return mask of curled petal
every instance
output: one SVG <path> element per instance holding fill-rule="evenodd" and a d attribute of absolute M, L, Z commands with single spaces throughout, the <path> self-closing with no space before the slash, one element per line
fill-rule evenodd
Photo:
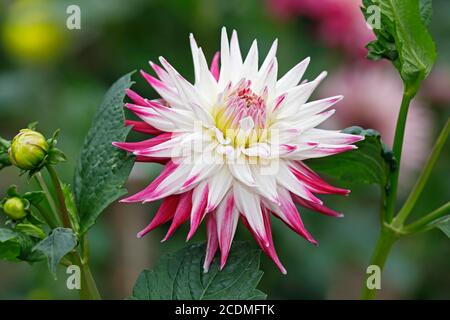
<path fill-rule="evenodd" d="M 343 217 L 343 214 L 339 212 L 333 210 L 323 205 L 311 202 L 292 194 L 292 197 L 295 202 L 304 207 L 311 210 L 330 216 L 335 217 L 339 217 L 337 218 Z"/>
<path fill-rule="evenodd" d="M 205 217 L 208 197 L 209 190 L 207 182 L 202 182 L 193 190 L 192 199 L 191 222 L 191 226 L 186 240 L 190 240 L 195 233 L 204 217 Z"/>
<path fill-rule="evenodd" d="M 270 214 L 266 208 L 262 208 L 263 218 L 265 228 L 267 235 L 266 239 L 262 239 L 251 227 L 247 219 L 242 216 L 242 220 L 244 224 L 249 230 L 261 248 L 275 263 L 282 274 L 287 274 L 287 271 L 279 259 L 275 249 L 272 237 L 272 234 L 270 222 Z"/>
<path fill-rule="evenodd" d="M 125 122 L 125 126 L 131 126 L 134 131 L 146 134 L 156 135 L 161 133 L 161 131 L 148 124 L 147 123 L 142 121 L 138 121 L 126 120 Z"/>
<path fill-rule="evenodd" d="M 113 142 L 112 144 L 117 147 L 123 150 L 134 153 L 137 152 L 150 148 L 167 141 L 171 139 L 172 137 L 172 133 L 163 133 L 153 138 L 138 142 Z"/>
<path fill-rule="evenodd" d="M 289 167 L 291 171 L 297 178 L 305 183 L 308 189 L 309 189 L 313 192 L 321 194 L 331 194 L 348 195 L 351 190 L 339 188 L 330 185 L 320 178 L 318 175 L 313 172 L 303 164 L 299 162 L 296 163 L 291 163 Z"/>
<path fill-rule="evenodd" d="M 239 211 L 238 211 L 234 201 L 234 197 L 232 192 L 229 192 L 225 198 L 218 207 L 215 213 L 219 243 L 221 254 L 220 267 L 222 270 L 226 263 L 228 257 L 232 242 L 237 226 L 239 215 Z"/>
<path fill-rule="evenodd" d="M 206 250 L 206 254 L 203 267 L 205 273 L 207 273 L 217 251 L 218 247 L 218 239 L 216 222 L 214 217 L 214 213 L 209 213 L 206 219 L 207 246 Z"/>
<path fill-rule="evenodd" d="M 212 74 L 216 81 L 219 81 L 220 72 L 219 67 L 219 62 L 220 52 L 216 52 L 216 53 L 213 58 L 210 69 L 211 74 Z"/>
<path fill-rule="evenodd" d="M 172 222 L 165 236 L 161 242 L 167 241 L 170 237 L 180 225 L 186 222 L 189 218 L 192 206 L 192 200 L 191 202 L 192 194 L 192 190 L 181 195 L 177 208 L 174 214 Z"/>
<path fill-rule="evenodd" d="M 164 200 L 156 213 L 154 217 L 148 226 L 138 233 L 138 238 L 142 237 L 159 226 L 163 224 L 172 219 L 174 215 L 179 202 L 180 196 L 178 195 L 173 195 L 164 199 Z"/>

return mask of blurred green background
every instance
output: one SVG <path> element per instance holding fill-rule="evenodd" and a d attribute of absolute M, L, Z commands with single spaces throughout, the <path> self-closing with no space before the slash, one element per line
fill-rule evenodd
<path fill-rule="evenodd" d="M 306 56 L 313 58 L 306 78 L 315 77 L 321 70 L 328 70 L 336 87 L 329 85 L 327 90 L 339 94 L 343 84 L 348 92 L 359 91 L 353 84 L 368 80 L 367 91 L 360 92 L 358 97 L 348 96 L 336 113 L 344 114 L 337 123 L 361 125 L 379 130 L 389 136 L 393 130 L 385 127 L 385 123 L 393 123 L 400 103 L 396 86 L 391 100 L 385 100 L 377 87 L 382 80 L 370 82 L 372 72 L 380 72 L 390 79 L 396 77 L 385 64 L 369 62 L 329 39 L 334 30 L 326 30 L 328 38 L 318 31 L 328 16 L 309 14 L 306 9 L 283 14 L 276 10 L 287 1 L 227 0 L 79 0 L 29 0 L 1 1 L 0 8 L 0 136 L 10 139 L 21 128 L 34 121 L 39 121 L 38 129 L 49 136 L 57 127 L 62 130 L 59 147 L 67 153 L 69 161 L 59 166 L 58 170 L 65 181 L 70 182 L 78 153 L 95 111 L 108 87 L 120 76 L 132 70 L 148 69 L 148 60 L 156 61 L 159 55 L 166 57 L 187 79 L 193 80 L 193 72 L 188 36 L 191 31 L 209 59 L 218 50 L 221 26 L 238 30 L 244 56 L 254 38 L 258 39 L 260 52 L 265 54 L 275 38 L 279 39 L 278 59 L 281 75 Z M 259 288 L 275 299 L 350 299 L 358 297 L 364 273 L 378 233 L 379 192 L 376 187 L 358 187 L 347 198 L 327 197 L 329 206 L 345 213 L 345 219 L 333 219 L 302 209 L 302 217 L 306 225 L 321 245 L 316 248 L 274 220 L 274 236 L 279 255 L 288 270 L 288 275 L 283 277 L 266 257 L 262 257 L 262 268 L 265 273 Z M 156 207 L 158 203 L 143 205 L 113 204 L 101 217 L 90 233 L 93 271 L 104 298 L 122 299 L 130 295 L 134 281 L 143 268 L 151 268 L 162 252 L 175 250 L 184 246 L 186 229 L 179 230 L 167 244 L 158 243 L 165 232 L 164 227 L 138 240 L 136 235 L 149 221 Z M 380 298 L 430 299 L 450 298 L 450 241 L 438 230 L 403 240 L 395 246 L 386 268 Z M 439 49 L 439 61 L 419 97 L 421 110 L 413 120 L 415 137 L 408 141 L 413 150 L 402 175 L 402 198 L 406 195 L 440 129 L 450 113 L 450 19 L 450 1 L 434 0 L 434 17 L 430 27 Z M 0 262 L 0 299 L 77 299 L 77 292 L 66 290 L 64 270 L 60 270 L 57 282 L 52 278 L 44 262 L 34 266 Z M 450 194 L 450 148 L 447 144 L 415 214 L 424 214 L 447 201 Z M 128 183 L 129 192 L 134 192 L 146 186 L 160 170 L 160 165 L 136 166 Z M 19 185 L 22 192 L 36 187 L 12 167 L 0 172 L 0 196 L 11 183 Z M 73 3 L 81 7 L 81 30 L 66 29 L 66 7 Z M 155 98 L 156 94 L 136 73 L 134 89 L 145 96 Z M 248 232 L 239 226 L 236 238 L 249 238 Z M 346 83 L 345 72 L 354 74 L 353 82 Z M 202 241 L 204 234 L 199 233 L 193 241 Z M 363 23 L 356 28 L 366 28 Z M 348 34 L 352 40 L 352 30 Z"/>

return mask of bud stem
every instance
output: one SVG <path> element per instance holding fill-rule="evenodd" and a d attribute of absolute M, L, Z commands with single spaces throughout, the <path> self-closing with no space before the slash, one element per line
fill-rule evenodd
<path fill-rule="evenodd" d="M 33 204 L 33 205 L 39 212 L 47 224 L 53 229 L 57 227 L 58 227 L 58 221 L 55 221 L 55 219 L 53 215 L 48 215 L 46 210 L 41 206 L 38 204 Z"/>
<path fill-rule="evenodd" d="M 430 213 L 426 215 L 422 218 L 409 225 L 404 228 L 404 232 L 408 233 L 412 233 L 428 231 L 431 228 L 435 227 L 434 222 L 443 217 L 447 215 L 450 211 L 450 201 L 445 204 Z"/>
<path fill-rule="evenodd" d="M 394 225 L 398 227 L 403 225 L 414 207 L 423 190 L 443 148 L 450 133 L 450 120 L 447 120 L 446 124 L 440 134 L 438 138 L 426 164 L 420 177 L 413 188 L 405 203 L 394 220 Z"/>
<path fill-rule="evenodd" d="M 71 225 L 67 208 L 65 202 L 65 200 L 60 181 L 57 174 L 55 170 L 51 165 L 47 165 L 46 167 L 50 175 L 51 179 L 56 191 L 59 203 L 61 215 L 63 220 L 63 223 L 64 227 L 68 228 L 72 228 Z"/>
<path fill-rule="evenodd" d="M 49 205 L 53 216 L 51 221 L 56 221 L 58 226 L 62 226 L 62 222 L 58 213 L 55 202 L 54 201 L 47 186 L 45 181 L 42 176 L 40 172 L 39 172 L 35 174 L 35 178 L 40 187 L 44 192 Z"/>

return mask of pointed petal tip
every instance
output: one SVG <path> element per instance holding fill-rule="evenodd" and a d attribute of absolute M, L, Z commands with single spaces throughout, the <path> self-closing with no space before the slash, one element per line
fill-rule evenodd
<path fill-rule="evenodd" d="M 221 272 L 224 268 L 226 264 L 226 258 L 224 261 L 223 259 L 220 263 L 219 269 Z"/>
<path fill-rule="evenodd" d="M 354 143 L 355 142 L 357 142 L 365 140 L 365 136 L 356 136 L 355 139 Z M 356 138 L 357 137 L 359 138 Z"/>
<path fill-rule="evenodd" d="M 160 62 L 160 63 L 164 65 L 167 64 L 167 60 L 162 56 L 159 56 L 158 59 Z"/>
<path fill-rule="evenodd" d="M 276 265 L 279 270 L 283 275 L 287 275 L 287 271 L 283 264 L 277 259 L 277 261 L 274 261 Z"/>
<path fill-rule="evenodd" d="M 326 76 L 327 78 L 328 72 L 326 71 L 322 71 L 317 77 L 314 81 L 318 81 L 319 82 L 325 78 Z"/>
<path fill-rule="evenodd" d="M 185 242 L 189 242 L 192 237 L 193 237 L 193 233 L 192 235 L 191 232 L 189 232 L 186 238 Z"/>
<path fill-rule="evenodd" d="M 338 95 L 330 98 L 330 102 L 334 104 L 338 102 L 339 102 L 344 99 L 344 96 L 342 95 Z"/>
<path fill-rule="evenodd" d="M 224 25 L 221 29 L 221 36 L 223 37 L 227 37 L 227 29 Z"/>

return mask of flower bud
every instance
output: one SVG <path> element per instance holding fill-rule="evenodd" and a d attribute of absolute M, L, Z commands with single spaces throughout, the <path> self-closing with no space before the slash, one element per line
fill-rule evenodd
<path fill-rule="evenodd" d="M 7 216 L 14 220 L 19 220 L 25 218 L 27 215 L 26 206 L 23 200 L 17 197 L 13 197 L 6 200 L 3 205 L 3 210 Z"/>
<path fill-rule="evenodd" d="M 9 152 L 9 158 L 12 164 L 21 169 L 28 170 L 36 169 L 42 162 L 46 156 L 49 149 L 49 146 L 44 136 L 37 132 L 30 129 L 23 129 L 13 138 Z"/>

